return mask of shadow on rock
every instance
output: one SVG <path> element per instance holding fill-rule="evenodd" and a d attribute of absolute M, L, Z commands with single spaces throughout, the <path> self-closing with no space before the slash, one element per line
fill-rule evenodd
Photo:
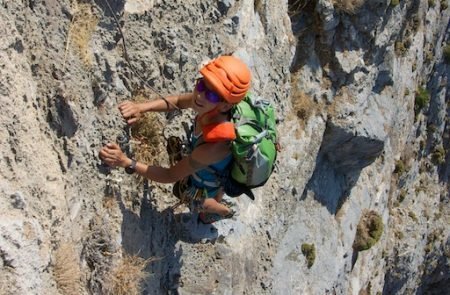
<path fill-rule="evenodd" d="M 339 170 L 336 170 L 332 163 L 324 156 L 319 156 L 316 164 L 316 168 L 311 178 L 306 187 L 306 191 L 312 191 L 316 200 L 326 207 L 331 214 L 336 214 L 349 196 L 353 187 L 358 180 L 361 170 L 357 171 L 349 171 L 345 173 Z"/>
<path fill-rule="evenodd" d="M 49 100 L 48 104 L 49 110 L 47 114 L 47 121 L 49 125 L 56 133 L 58 137 L 66 136 L 70 138 L 74 136 L 78 129 L 78 120 L 72 108 L 67 99 L 60 95 L 56 95 L 55 97 Z"/>
<path fill-rule="evenodd" d="M 123 13 L 124 8 L 126 0 L 95 0 L 95 2 L 98 6 L 103 12 L 106 16 L 112 16 L 111 13 L 114 12 L 114 13 L 119 15 Z"/>
<path fill-rule="evenodd" d="M 323 138 L 322 145 L 317 158 L 315 170 L 306 187 L 304 197 L 307 191 L 312 191 L 315 198 L 327 208 L 331 214 L 336 214 L 350 194 L 352 189 L 357 182 L 363 168 L 369 165 L 382 153 L 384 146 L 384 142 L 372 136 L 360 134 L 352 128 L 348 128 L 334 124 L 329 121 Z"/>
<path fill-rule="evenodd" d="M 188 243 L 207 242 L 215 242 L 218 236 L 217 229 L 211 225 L 205 225 L 197 223 L 197 214 L 186 213 L 176 214 L 169 208 L 161 212 L 157 210 L 151 202 L 152 195 L 151 188 L 146 188 L 144 184 L 144 194 L 139 205 L 138 199 L 133 206 L 135 207 L 140 205 L 140 211 L 138 215 L 131 209 L 127 208 L 119 196 L 118 201 L 120 209 L 123 215 L 122 230 L 122 243 L 123 251 L 129 255 L 136 255 L 145 259 L 154 258 L 158 260 L 147 265 L 147 271 L 151 274 L 143 284 L 144 294 L 177 293 L 181 271 L 182 264 L 181 257 L 183 252 L 182 245 L 177 241 L 183 241 Z"/>

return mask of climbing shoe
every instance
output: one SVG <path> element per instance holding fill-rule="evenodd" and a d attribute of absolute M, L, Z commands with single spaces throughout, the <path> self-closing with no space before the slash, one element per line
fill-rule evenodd
<path fill-rule="evenodd" d="M 211 224 L 215 222 L 220 220 L 232 218 L 235 214 L 236 212 L 232 209 L 230 209 L 230 213 L 224 216 L 214 213 L 200 212 L 198 216 L 199 223 L 200 222 L 204 224 Z"/>

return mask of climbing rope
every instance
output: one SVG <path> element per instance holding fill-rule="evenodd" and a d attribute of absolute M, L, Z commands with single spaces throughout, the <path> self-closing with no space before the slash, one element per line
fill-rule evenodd
<path fill-rule="evenodd" d="M 125 36 L 122 30 L 119 22 L 116 16 L 114 11 L 111 6 L 108 0 L 104 0 L 108 7 L 113 17 L 123 42 L 124 53 L 124 57 L 133 73 L 137 76 L 139 80 L 141 80 L 144 84 L 146 86 L 156 94 L 160 98 L 166 102 L 168 110 L 169 109 L 171 105 L 174 109 L 175 115 L 174 113 L 173 117 L 178 113 L 180 113 L 180 108 L 176 105 L 169 101 L 159 92 L 153 87 L 147 83 L 147 81 L 143 79 L 141 75 L 136 71 L 134 67 L 130 61 L 128 53 L 127 48 L 125 37 Z"/>

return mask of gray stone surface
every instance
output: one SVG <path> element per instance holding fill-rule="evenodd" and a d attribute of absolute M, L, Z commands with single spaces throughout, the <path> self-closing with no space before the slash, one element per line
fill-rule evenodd
<path fill-rule="evenodd" d="M 449 174 L 449 66 L 443 63 L 442 48 L 448 40 L 449 9 L 443 10 L 438 0 L 432 8 L 427 1 L 404 0 L 394 7 L 387 1 L 367 1 L 353 16 L 335 8 L 335 1 L 320 0 L 295 11 L 279 1 L 109 1 L 125 36 L 130 65 L 125 57 L 120 33 L 105 1 L 83 1 L 88 8 L 81 13 L 82 1 L 0 1 L 0 238 L 0 289 L 8 294 L 62 294 L 55 272 L 55 253 L 62 243 L 68 242 L 75 248 L 80 269 L 81 294 L 106 292 L 106 276 L 118 262 L 128 255 L 136 255 L 144 259 L 157 258 L 144 269 L 151 274 L 142 282 L 143 294 L 373 294 L 439 294 L 449 283 Z M 101 166 L 97 154 L 102 145 L 124 134 L 125 125 L 117 109 L 117 104 L 145 88 L 149 96 L 157 97 L 144 83 L 163 94 L 191 91 L 201 63 L 230 51 L 244 60 L 253 71 L 252 91 L 271 100 L 276 107 L 281 147 L 274 174 L 264 187 L 255 189 L 256 201 L 243 197 L 226 200 L 238 213 L 234 218 L 206 226 L 197 223 L 197 216 L 184 207 L 170 209 L 176 202 L 169 185 L 150 183 L 148 187 L 122 171 Z M 355 252 L 352 247 L 361 213 L 366 209 L 376 211 L 382 217 L 384 228 L 380 241 L 367 251 Z M 170 121 L 160 116 L 165 125 L 164 136 L 183 134 L 182 122 L 189 123 L 193 114 L 186 112 Z M 414 113 L 415 91 L 421 85 L 430 92 L 430 103 L 418 113 Z M 309 269 L 300 248 L 303 243 L 314 244 L 317 251 L 314 263 Z M 84 32 L 76 23 L 91 16 L 92 36 Z M 436 164 L 433 156 L 438 147 L 445 148 L 444 162 Z M 87 45 L 82 55 L 77 49 L 77 35 Z M 395 42 L 404 42 L 406 51 L 400 54 L 395 49 Z M 167 166 L 167 157 L 163 152 L 157 160 Z M 405 169 L 394 172 L 401 161 Z"/>

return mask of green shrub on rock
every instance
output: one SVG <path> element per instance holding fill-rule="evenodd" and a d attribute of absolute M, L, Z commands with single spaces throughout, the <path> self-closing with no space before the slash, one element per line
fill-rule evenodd
<path fill-rule="evenodd" d="M 418 219 L 416 215 L 413 211 L 409 211 L 408 214 L 408 215 L 414 222 L 418 222 Z"/>
<path fill-rule="evenodd" d="M 396 41 L 394 45 L 395 47 L 395 53 L 399 56 L 405 56 L 407 52 L 407 49 L 404 42 L 400 41 Z"/>
<path fill-rule="evenodd" d="M 395 164 L 394 173 L 399 174 L 397 175 L 401 175 L 406 171 L 405 162 L 404 164 L 403 160 L 397 160 Z"/>
<path fill-rule="evenodd" d="M 307 261 L 307 264 L 308 268 L 311 268 L 314 263 L 315 259 L 315 246 L 314 244 L 310 244 L 304 243 L 301 247 L 302 254 L 304 255 Z"/>
<path fill-rule="evenodd" d="M 443 54 L 444 60 L 446 64 L 450 64 L 450 44 L 446 44 L 446 46 L 444 46 L 443 50 Z"/>
<path fill-rule="evenodd" d="M 403 189 L 402 189 L 399 194 L 398 199 L 399 203 L 403 202 L 405 200 L 407 193 L 407 191 Z"/>
<path fill-rule="evenodd" d="M 358 251 L 362 251 L 370 249 L 374 244 L 378 242 L 382 234 L 384 227 L 382 220 L 379 214 L 374 211 L 367 211 L 366 209 L 363 213 L 358 224 L 355 239 L 353 244 L 353 248 Z"/>
<path fill-rule="evenodd" d="M 436 165 L 441 165 L 445 163 L 446 152 L 442 146 L 438 146 L 433 152 L 431 156 L 431 158 L 432 162 Z"/>
<path fill-rule="evenodd" d="M 430 97 L 429 93 L 426 88 L 420 87 L 419 87 L 416 92 L 415 99 L 415 103 L 414 108 L 416 115 L 428 104 Z"/>

